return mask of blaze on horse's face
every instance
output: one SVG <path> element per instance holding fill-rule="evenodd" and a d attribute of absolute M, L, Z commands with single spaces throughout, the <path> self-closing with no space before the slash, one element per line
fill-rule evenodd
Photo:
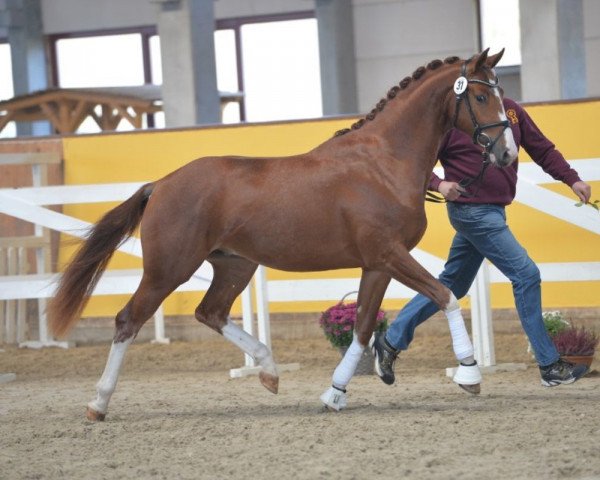
<path fill-rule="evenodd" d="M 501 91 L 497 84 L 497 78 L 493 69 L 503 55 L 504 50 L 489 57 L 487 49 L 468 63 L 465 76 L 468 82 L 465 90 L 459 95 L 455 84 L 454 92 L 457 96 L 456 108 L 459 109 L 456 120 L 456 126 L 470 135 L 474 142 L 488 149 L 490 162 L 496 166 L 503 167 L 510 165 L 517 157 L 518 149 L 508 122 L 502 101 Z M 459 102 L 458 97 L 463 97 Z"/>

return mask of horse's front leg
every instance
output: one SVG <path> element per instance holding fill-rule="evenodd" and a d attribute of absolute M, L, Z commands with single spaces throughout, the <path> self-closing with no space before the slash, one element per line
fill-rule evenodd
<path fill-rule="evenodd" d="M 391 253 L 388 263 L 393 278 L 407 286 L 431 299 L 446 316 L 452 338 L 452 346 L 459 365 L 452 380 L 469 393 L 477 394 L 480 392 L 481 375 L 479 368 L 474 360 L 474 349 L 465 325 L 460 306 L 454 294 L 445 286 L 418 263 L 405 248 L 399 248 Z"/>
<path fill-rule="evenodd" d="M 346 388 L 354 374 L 364 350 L 367 346 L 376 326 L 376 319 L 386 290 L 391 278 L 388 274 L 380 272 L 363 270 L 359 291 L 358 299 L 357 318 L 352 342 L 341 361 L 335 369 L 332 380 L 332 385 L 321 395 L 320 399 L 327 408 L 338 411 L 346 407 L 347 403 Z"/>

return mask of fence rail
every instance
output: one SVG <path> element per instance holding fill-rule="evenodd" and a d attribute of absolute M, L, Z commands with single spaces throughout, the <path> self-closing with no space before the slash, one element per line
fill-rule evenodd
<path fill-rule="evenodd" d="M 140 182 L 111 184 L 0 189 L 0 212 L 34 224 L 39 228 L 43 227 L 81 238 L 91 225 L 87 222 L 45 208 L 43 206 L 121 201 L 127 198 L 141 186 Z M 267 280 L 264 270 L 260 269 L 255 280 L 257 294 L 259 338 L 270 345 L 268 303 L 314 300 L 337 300 L 349 291 L 357 290 L 359 278 L 283 280 Z M 538 183 L 553 183 L 552 179 L 546 175 L 540 175 L 538 166 L 525 163 L 520 166 L 517 201 L 589 231 L 600 235 L 600 219 L 597 212 L 591 209 L 573 209 L 573 200 L 540 187 Z M 495 364 L 489 293 L 489 283 L 509 282 L 495 267 L 484 266 L 471 290 L 473 333 L 477 360 L 483 366 Z M 56 274 L 6 275 L 0 277 L 0 300 L 15 300 L 29 298 L 43 299 L 52 295 Z M 539 263 L 543 281 L 600 281 L 600 262 L 574 263 Z M 104 274 L 93 295 L 104 295 L 133 292 L 141 279 L 141 270 L 110 270 Z M 212 277 L 212 268 L 206 261 L 185 285 L 181 286 L 177 291 L 206 291 Z M 600 158 L 571 161 L 575 168 L 589 181 L 600 181 Z M 419 249 L 414 249 L 412 255 L 435 276 L 443 269 L 444 260 Z M 411 298 L 415 292 L 393 280 L 386 293 L 386 298 Z M 242 295 L 244 325 L 253 334 L 250 292 L 248 287 Z M 138 238 L 132 238 L 119 247 L 119 251 L 138 257 L 142 256 L 141 244 Z M 164 327 L 161 314 L 157 320 L 157 339 L 161 331 L 164 340 Z"/>

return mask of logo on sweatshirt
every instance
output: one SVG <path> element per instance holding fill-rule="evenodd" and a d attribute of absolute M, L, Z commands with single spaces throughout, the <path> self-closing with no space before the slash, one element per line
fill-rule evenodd
<path fill-rule="evenodd" d="M 515 110 L 513 109 L 509 109 L 505 111 L 508 118 L 512 124 L 517 124 L 518 122 L 518 118 Z"/>

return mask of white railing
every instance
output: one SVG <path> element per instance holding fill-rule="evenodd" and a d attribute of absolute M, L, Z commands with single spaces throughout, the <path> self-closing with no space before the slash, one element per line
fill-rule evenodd
<path fill-rule="evenodd" d="M 73 186 L 33 187 L 13 189 L 0 189 L 0 212 L 34 224 L 39 227 L 44 227 L 82 239 L 93 224 L 48 209 L 41 206 L 94 203 L 114 201 L 122 201 L 130 197 L 143 183 L 116 184 Z M 33 298 L 44 299 L 52 296 L 59 274 L 34 274 L 30 275 L 6 276 L 0 277 L 0 300 Z M 105 273 L 97 285 L 93 295 L 127 294 L 135 291 L 141 278 L 142 270 L 112 270 Z M 212 277 L 212 267 L 205 263 L 187 282 L 179 287 L 176 291 L 206 291 Z M 141 258 L 142 254 L 141 242 L 136 238 L 131 238 L 119 246 L 118 251 Z M 164 332 L 164 321 L 161 308 L 155 315 L 155 342 L 167 342 Z M 45 317 L 40 316 L 40 339 L 32 346 L 44 346 L 57 344 L 48 336 Z"/>
<path fill-rule="evenodd" d="M 77 237 L 82 237 L 91 225 L 87 222 L 44 208 L 44 206 L 121 201 L 130 197 L 143 183 L 133 183 L 5 189 L 0 189 L 0 212 L 35 224 Z M 255 284 L 259 339 L 270 346 L 268 301 L 281 302 L 323 300 L 337 301 L 348 292 L 358 290 L 359 278 L 287 280 L 266 280 L 265 270 L 260 267 L 254 280 Z M 600 215 L 590 208 L 573 208 L 574 200 L 537 186 L 537 184 L 554 182 L 549 176 L 545 175 L 537 165 L 525 163 L 520 165 L 517 201 L 600 235 Z M 503 283 L 509 280 L 493 267 L 484 265 L 470 291 L 473 335 L 476 357 L 481 366 L 495 365 L 489 293 L 489 283 Z M 46 298 L 52 295 L 56 274 L 0 276 L 0 300 L 30 298 Z M 600 262 L 556 263 L 538 264 L 544 282 L 559 281 L 600 281 Z M 135 292 L 141 276 L 141 270 L 108 270 L 99 283 L 93 295 L 104 295 Z M 206 261 L 187 283 L 179 287 L 176 291 L 206 291 L 212 277 L 212 268 Z M 587 181 L 600 181 L 600 159 L 573 160 L 571 163 Z M 434 275 L 440 274 L 445 261 L 419 249 L 414 249 L 412 255 Z M 249 287 L 242 294 L 243 318 L 244 328 L 254 335 L 252 304 Z M 386 293 L 386 298 L 411 298 L 415 292 L 393 280 Z M 138 257 L 143 256 L 139 239 L 133 238 L 119 247 L 119 251 Z M 157 340 L 164 341 L 164 323 L 160 312 L 155 321 L 155 335 Z M 245 365 L 252 366 L 252 360 L 247 356 Z"/>
<path fill-rule="evenodd" d="M 28 187 L 13 189 L 0 189 L 0 212 L 34 224 L 77 237 L 82 239 L 92 224 L 46 208 L 47 206 L 122 201 L 130 197 L 143 183 L 142 182 L 75 186 Z M 317 280 L 291 280 L 267 281 L 264 269 L 260 267 L 254 279 L 255 286 L 258 324 L 258 338 L 270 346 L 270 333 L 268 300 L 282 302 L 314 300 L 337 300 L 349 291 L 357 290 L 359 278 Z M 0 300 L 52 297 L 59 274 L 31 274 L 0 277 Z M 126 294 L 135 292 L 141 278 L 142 270 L 107 270 L 96 287 L 94 295 Z M 212 279 L 212 267 L 206 261 L 189 281 L 179 287 L 176 291 L 206 291 Z M 243 317 L 244 327 L 254 335 L 251 289 L 247 288 L 242 295 Z M 414 255 L 429 270 L 441 271 L 444 261 L 425 252 L 415 250 Z M 119 247 L 118 251 L 142 258 L 141 242 L 136 238 L 131 238 Z M 388 297 L 407 298 L 414 292 L 397 283 L 388 289 Z M 155 320 L 155 341 L 165 341 L 163 317 L 161 311 Z M 41 338 L 41 346 L 53 340 Z M 247 357 L 246 364 L 252 364 L 251 358 Z"/>

